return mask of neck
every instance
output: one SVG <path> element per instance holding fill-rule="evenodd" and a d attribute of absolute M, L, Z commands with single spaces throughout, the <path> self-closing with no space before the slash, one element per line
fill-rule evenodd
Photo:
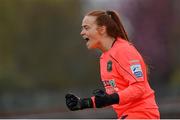
<path fill-rule="evenodd" d="M 106 52 L 107 51 L 111 48 L 115 41 L 115 38 L 109 37 L 105 37 L 107 38 L 103 38 L 102 41 L 102 45 L 100 49 L 103 51 L 101 52 Z"/>

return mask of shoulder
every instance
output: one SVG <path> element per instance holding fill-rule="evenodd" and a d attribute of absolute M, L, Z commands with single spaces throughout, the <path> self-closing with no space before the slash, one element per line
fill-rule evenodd
<path fill-rule="evenodd" d="M 119 41 L 119 39 L 115 42 L 117 42 L 112 49 L 111 54 L 110 52 L 110 56 L 118 62 L 122 64 L 129 64 L 130 61 L 139 60 L 139 62 L 142 58 L 140 54 L 136 49 L 130 42 L 120 39 Z"/>
<path fill-rule="evenodd" d="M 130 55 L 136 54 L 137 50 L 135 48 L 130 42 L 120 39 L 121 40 L 117 40 L 115 45 L 113 46 L 112 50 L 111 55 L 115 57 L 128 57 L 129 55 L 132 56 Z"/>
<path fill-rule="evenodd" d="M 114 45 L 114 50 L 111 50 L 114 52 L 111 52 L 110 56 L 115 62 L 116 67 L 117 67 L 121 74 L 129 80 L 130 80 L 130 83 L 134 83 L 136 81 L 144 81 L 142 69 L 144 70 L 145 69 L 145 65 L 143 61 L 143 59 L 139 53 L 134 46 L 126 41 L 127 42 L 120 43 L 115 46 Z"/>

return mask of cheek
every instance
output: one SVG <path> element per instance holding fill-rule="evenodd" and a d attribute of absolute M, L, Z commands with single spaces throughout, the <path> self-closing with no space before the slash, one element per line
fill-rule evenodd
<path fill-rule="evenodd" d="M 98 48 L 98 47 L 100 43 L 100 42 L 97 36 L 93 36 L 90 41 L 90 45 L 91 44 L 93 48 Z"/>
<path fill-rule="evenodd" d="M 95 39 L 96 38 L 98 37 L 98 34 L 96 30 L 91 30 L 89 33 L 90 37 Z"/>

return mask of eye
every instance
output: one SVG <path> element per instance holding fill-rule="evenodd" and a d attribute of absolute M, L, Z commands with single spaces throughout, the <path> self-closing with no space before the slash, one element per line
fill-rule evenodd
<path fill-rule="evenodd" d="M 82 25 L 82 30 L 89 30 L 90 27 L 86 25 L 84 25 L 83 27 Z"/>
<path fill-rule="evenodd" d="M 87 26 L 85 26 L 84 29 L 87 30 L 90 28 Z"/>

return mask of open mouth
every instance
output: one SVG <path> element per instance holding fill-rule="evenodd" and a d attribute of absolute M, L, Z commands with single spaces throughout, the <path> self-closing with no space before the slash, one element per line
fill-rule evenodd
<path fill-rule="evenodd" d="M 85 38 L 86 41 L 89 41 L 89 38 Z"/>
<path fill-rule="evenodd" d="M 84 37 L 82 38 L 88 42 L 89 40 L 89 38 L 88 37 Z"/>

